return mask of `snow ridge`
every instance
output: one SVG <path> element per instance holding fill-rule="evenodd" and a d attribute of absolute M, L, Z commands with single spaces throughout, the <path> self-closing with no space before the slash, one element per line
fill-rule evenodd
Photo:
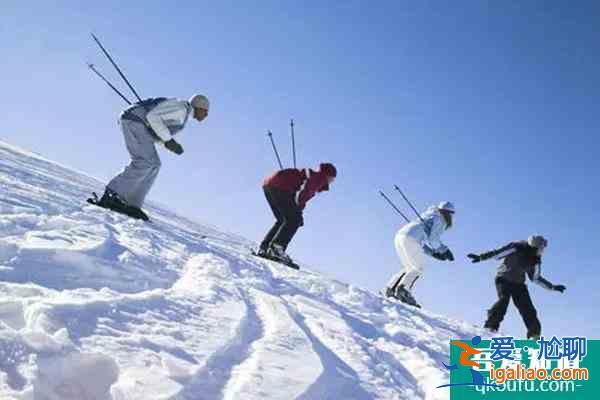
<path fill-rule="evenodd" d="M 168 399 L 194 400 L 273 399 L 325 400 L 330 399 L 447 399 L 447 389 L 435 389 L 449 379 L 441 363 L 447 360 L 449 338 L 469 338 L 483 332 L 470 325 L 397 304 L 365 290 L 335 281 L 306 269 L 296 271 L 249 255 L 251 242 L 186 219 L 155 205 L 149 207 L 152 224 L 132 220 L 83 203 L 90 191 L 103 189 L 101 182 L 38 156 L 0 142 L 0 399 L 99 399 L 103 400 Z"/>

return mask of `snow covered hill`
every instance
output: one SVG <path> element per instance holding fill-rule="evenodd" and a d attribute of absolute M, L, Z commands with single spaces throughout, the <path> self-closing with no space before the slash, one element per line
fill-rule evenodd
<path fill-rule="evenodd" d="M 103 185 L 94 179 L 30 153 L 0 142 L 0 399 L 113 399 L 117 400 L 152 399 L 301 399 L 305 400 L 352 399 L 447 399 L 449 389 L 435 389 L 449 379 L 441 363 L 447 359 L 450 338 L 469 338 L 482 332 L 471 325 L 392 303 L 371 292 L 324 277 L 309 270 L 296 271 L 249 255 L 250 241 L 195 223 L 159 207 L 148 207 L 152 223 L 131 220 L 83 202 L 91 190 L 102 191 Z"/>

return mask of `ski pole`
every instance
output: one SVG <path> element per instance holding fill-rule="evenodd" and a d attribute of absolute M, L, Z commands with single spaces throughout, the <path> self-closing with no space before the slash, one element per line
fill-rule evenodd
<path fill-rule="evenodd" d="M 293 165 L 295 169 L 297 167 L 296 162 L 296 151 L 295 140 L 294 125 L 294 121 L 292 118 L 290 122 L 291 132 L 292 149 L 293 159 Z"/>
<path fill-rule="evenodd" d="M 96 69 L 94 65 L 94 64 L 89 63 L 88 66 L 95 74 L 99 77 L 129 105 L 130 105 L 132 104 L 130 100 L 124 95 L 106 78 L 98 71 Z"/>
<path fill-rule="evenodd" d="M 283 166 L 278 152 L 274 141 L 272 132 L 270 131 L 268 131 L 268 136 L 270 140 L 280 168 L 281 169 L 283 170 Z"/>
<path fill-rule="evenodd" d="M 421 216 L 413 205 L 408 199 L 402 191 L 397 185 L 394 185 L 394 188 L 400 193 L 403 198 L 411 208 L 417 216 L 422 223 L 425 224 L 425 222 L 422 218 Z"/>
<path fill-rule="evenodd" d="M 115 68 L 121 77 L 133 93 L 135 95 L 139 102 L 142 102 L 142 100 L 138 94 L 115 62 L 96 36 L 92 33 L 91 34 L 91 35 L 94 40 L 98 45 L 102 51 L 106 56 L 111 63 Z"/>
<path fill-rule="evenodd" d="M 380 190 L 379 192 L 382 197 L 389 203 L 391 207 L 393 207 L 398 214 L 402 216 L 407 223 L 410 223 L 410 221 L 402 211 L 400 211 L 396 205 L 386 196 L 384 192 Z"/>

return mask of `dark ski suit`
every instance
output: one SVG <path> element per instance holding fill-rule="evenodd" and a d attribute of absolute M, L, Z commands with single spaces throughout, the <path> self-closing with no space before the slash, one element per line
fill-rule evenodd
<path fill-rule="evenodd" d="M 527 328 L 528 338 L 541 335 L 541 326 L 536 309 L 532 302 L 525 280 L 525 274 L 532 281 L 549 290 L 553 290 L 554 286 L 540 275 L 541 269 L 541 257 L 537 254 L 537 249 L 531 246 L 525 241 L 511 243 L 501 248 L 479 255 L 481 261 L 489 259 L 494 257 L 503 261 L 498 270 L 495 281 L 498 298 L 496 302 L 488 311 L 488 317 L 484 327 L 497 331 L 506 313 L 509 302 L 511 298 L 519 311 Z"/>

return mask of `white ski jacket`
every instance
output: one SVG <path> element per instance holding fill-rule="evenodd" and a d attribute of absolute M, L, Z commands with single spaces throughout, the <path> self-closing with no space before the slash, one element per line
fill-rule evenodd
<path fill-rule="evenodd" d="M 449 249 L 440 240 L 442 233 L 446 230 L 447 226 L 446 222 L 436 206 L 430 206 L 421 216 L 424 222 L 424 223 L 419 220 L 413 221 L 401 228 L 400 233 L 402 233 L 413 238 L 420 243 L 424 251 L 429 254 L 433 251 L 440 254 L 445 252 Z"/>
<path fill-rule="evenodd" d="M 183 129 L 192 111 L 192 107 L 187 101 L 175 99 L 168 99 L 161 102 L 146 114 L 146 120 L 161 141 L 165 141 L 169 140 L 171 136 Z"/>

